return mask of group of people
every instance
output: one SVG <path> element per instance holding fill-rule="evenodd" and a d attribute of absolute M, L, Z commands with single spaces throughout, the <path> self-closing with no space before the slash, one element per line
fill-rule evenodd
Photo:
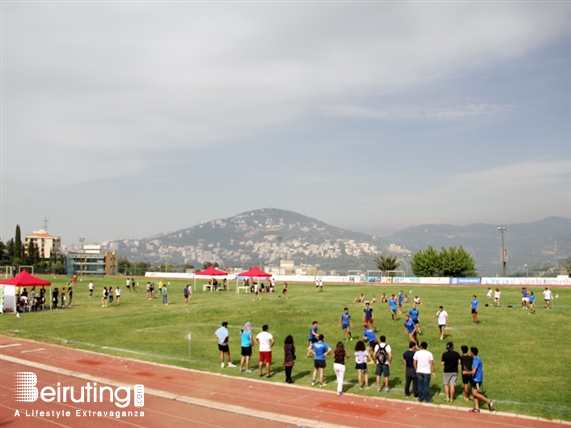
<path fill-rule="evenodd" d="M 121 296 L 121 289 L 117 286 L 114 290 L 112 286 L 108 289 L 104 285 L 102 292 L 102 307 L 108 307 L 108 304 L 113 304 L 114 299 L 115 297 L 115 305 L 119 305 Z"/>

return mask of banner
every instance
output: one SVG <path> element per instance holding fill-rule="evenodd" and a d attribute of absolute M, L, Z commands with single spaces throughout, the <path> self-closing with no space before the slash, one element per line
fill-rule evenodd
<path fill-rule="evenodd" d="M 450 278 L 450 284 L 455 285 L 477 285 L 481 284 L 481 278 L 479 277 L 464 277 L 460 278 Z"/>

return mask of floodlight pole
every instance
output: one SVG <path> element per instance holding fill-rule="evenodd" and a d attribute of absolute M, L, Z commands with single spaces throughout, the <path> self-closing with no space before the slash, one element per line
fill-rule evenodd
<path fill-rule="evenodd" d="M 503 276 L 505 279 L 506 275 L 506 266 L 505 251 L 504 238 L 504 234 L 506 230 L 506 226 L 499 226 L 498 229 L 501 233 L 502 237 L 501 256 L 501 258 L 503 269 Z"/>

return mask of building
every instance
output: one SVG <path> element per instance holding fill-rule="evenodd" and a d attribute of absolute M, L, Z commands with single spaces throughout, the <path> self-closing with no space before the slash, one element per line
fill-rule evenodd
<path fill-rule="evenodd" d="M 27 249 L 30 241 L 33 241 L 39 249 L 39 254 L 40 258 L 44 259 L 48 259 L 54 254 L 59 254 L 61 250 L 61 237 L 51 236 L 47 231 L 43 230 L 34 231 L 32 235 L 26 235 L 24 244 L 26 249 Z"/>
<path fill-rule="evenodd" d="M 90 276 L 112 276 L 117 274 L 118 260 L 118 253 L 110 252 L 101 253 L 101 245 L 84 245 L 83 251 L 75 251 L 67 253 L 66 258 L 65 270 L 67 275 Z"/>

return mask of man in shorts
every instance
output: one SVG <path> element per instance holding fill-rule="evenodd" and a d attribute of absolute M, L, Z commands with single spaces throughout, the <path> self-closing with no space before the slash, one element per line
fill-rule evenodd
<path fill-rule="evenodd" d="M 89 296 L 87 297 L 92 298 L 94 290 L 94 286 L 93 281 L 90 281 L 89 286 L 88 284 L 89 292 Z"/>
<path fill-rule="evenodd" d="M 461 359 L 462 373 L 468 371 L 468 372 L 472 370 L 472 364 L 473 358 L 468 352 L 468 348 L 466 345 L 462 345 L 461 350 L 462 350 L 462 354 L 460 358 Z M 469 387 L 471 379 L 471 375 L 466 374 L 462 374 L 463 387 L 464 391 L 464 401 L 469 402 L 470 400 L 470 394 Z"/>
<path fill-rule="evenodd" d="M 314 354 L 314 370 L 312 378 L 312 386 L 314 386 L 318 370 L 320 373 L 320 387 L 326 386 L 323 380 L 324 378 L 324 370 L 326 366 L 326 356 L 331 352 L 331 348 L 324 341 L 324 337 L 321 333 L 318 337 L 318 341 L 310 345 L 307 351 Z"/>
<path fill-rule="evenodd" d="M 374 330 L 370 329 L 369 324 L 364 324 L 363 341 L 368 344 L 367 352 L 370 354 L 375 348 L 378 343 L 379 343 L 376 336 Z"/>
<path fill-rule="evenodd" d="M 396 299 L 394 294 L 392 294 L 391 297 L 388 302 L 389 304 L 389 310 L 391 313 L 392 322 L 393 321 L 397 321 L 397 304 Z"/>
<path fill-rule="evenodd" d="M 409 317 L 411 316 L 407 314 L 405 317 L 404 326 L 405 332 L 408 336 L 410 340 L 411 341 L 412 341 L 416 344 L 418 343 L 417 334 L 417 327 L 413 320 Z"/>
<path fill-rule="evenodd" d="M 419 318 L 419 311 L 416 304 L 413 304 L 412 308 L 409 310 L 409 314 L 412 321 L 416 324 L 416 328 L 417 334 L 422 334 Z"/>
<path fill-rule="evenodd" d="M 385 393 L 389 392 L 390 365 L 392 361 L 392 350 L 390 345 L 386 344 L 386 336 L 380 336 L 380 343 L 376 345 L 374 353 L 374 360 L 376 363 L 376 376 L 377 392 L 381 393 L 380 379 L 383 374 L 385 378 Z"/>
<path fill-rule="evenodd" d="M 473 322 L 474 324 L 478 324 L 478 316 L 479 306 L 479 302 L 476 295 L 473 295 L 473 299 L 471 301 L 471 306 L 470 304 L 471 309 L 471 313 L 473 318 Z"/>
<path fill-rule="evenodd" d="M 454 350 L 454 346 L 452 342 L 448 342 L 446 346 L 447 351 L 442 354 L 441 363 L 443 367 L 443 380 L 445 392 L 445 401 L 450 402 L 454 401 L 455 395 L 455 387 L 458 376 L 458 365 L 461 364 L 461 355 Z"/>
<path fill-rule="evenodd" d="M 491 288 L 489 286 L 486 294 L 487 300 L 487 305 L 485 306 L 492 306 L 492 300 L 493 292 Z"/>
<path fill-rule="evenodd" d="M 262 377 L 263 375 L 263 366 L 265 362 L 266 374 L 266 378 L 271 378 L 270 369 L 272 358 L 272 348 L 275 342 L 272 335 L 268 331 L 268 325 L 262 325 L 262 332 L 257 335 L 254 340 L 255 344 L 259 346 L 259 376 Z"/>
<path fill-rule="evenodd" d="M 318 325 L 318 321 L 313 321 L 312 326 L 310 330 L 308 338 L 309 344 L 309 348 L 311 348 L 312 344 L 317 342 L 319 340 Z M 309 358 L 311 354 L 309 350 L 308 351 L 306 357 L 307 358 Z"/>
<path fill-rule="evenodd" d="M 526 287 L 522 287 L 522 304 L 521 308 L 524 309 L 528 309 L 529 305 L 529 292 Z"/>
<path fill-rule="evenodd" d="M 378 331 L 374 324 L 373 313 L 373 308 L 370 307 L 370 303 L 366 301 L 365 306 L 363 310 L 364 314 L 363 315 L 363 320 L 365 324 L 369 324 L 374 330 L 375 332 L 379 332 Z"/>
<path fill-rule="evenodd" d="M 338 328 L 342 328 L 345 336 L 345 340 L 353 340 L 350 329 L 354 326 L 353 325 L 352 319 L 347 307 L 345 307 L 343 312 L 341 313 Z"/>
<path fill-rule="evenodd" d="M 472 370 L 468 371 L 463 371 L 463 374 L 471 375 L 471 382 L 472 394 L 474 398 L 474 408 L 470 411 L 476 413 L 480 413 L 479 401 L 483 401 L 488 404 L 490 412 L 494 411 L 494 401 L 490 400 L 481 393 L 483 381 L 483 365 L 482 361 L 478 355 L 478 348 L 472 347 L 471 350 L 471 354 L 473 358 L 472 365 Z"/>
<path fill-rule="evenodd" d="M 446 325 L 450 326 L 449 322 L 448 313 L 442 308 L 444 307 L 440 305 L 439 310 L 436 314 L 440 331 L 440 340 L 443 340 Z"/>
<path fill-rule="evenodd" d="M 546 309 L 549 310 L 551 301 L 553 299 L 553 295 L 551 291 L 548 287 L 545 287 L 543 294 L 546 306 Z"/>
<path fill-rule="evenodd" d="M 223 322 L 221 326 L 214 334 L 218 341 L 218 348 L 220 352 L 220 361 L 222 369 L 225 366 L 224 361 L 224 356 L 226 355 L 228 363 L 227 366 L 230 367 L 236 367 L 233 363 L 232 365 L 228 343 L 229 339 L 229 333 L 227 328 L 228 324 L 227 322 Z"/>

